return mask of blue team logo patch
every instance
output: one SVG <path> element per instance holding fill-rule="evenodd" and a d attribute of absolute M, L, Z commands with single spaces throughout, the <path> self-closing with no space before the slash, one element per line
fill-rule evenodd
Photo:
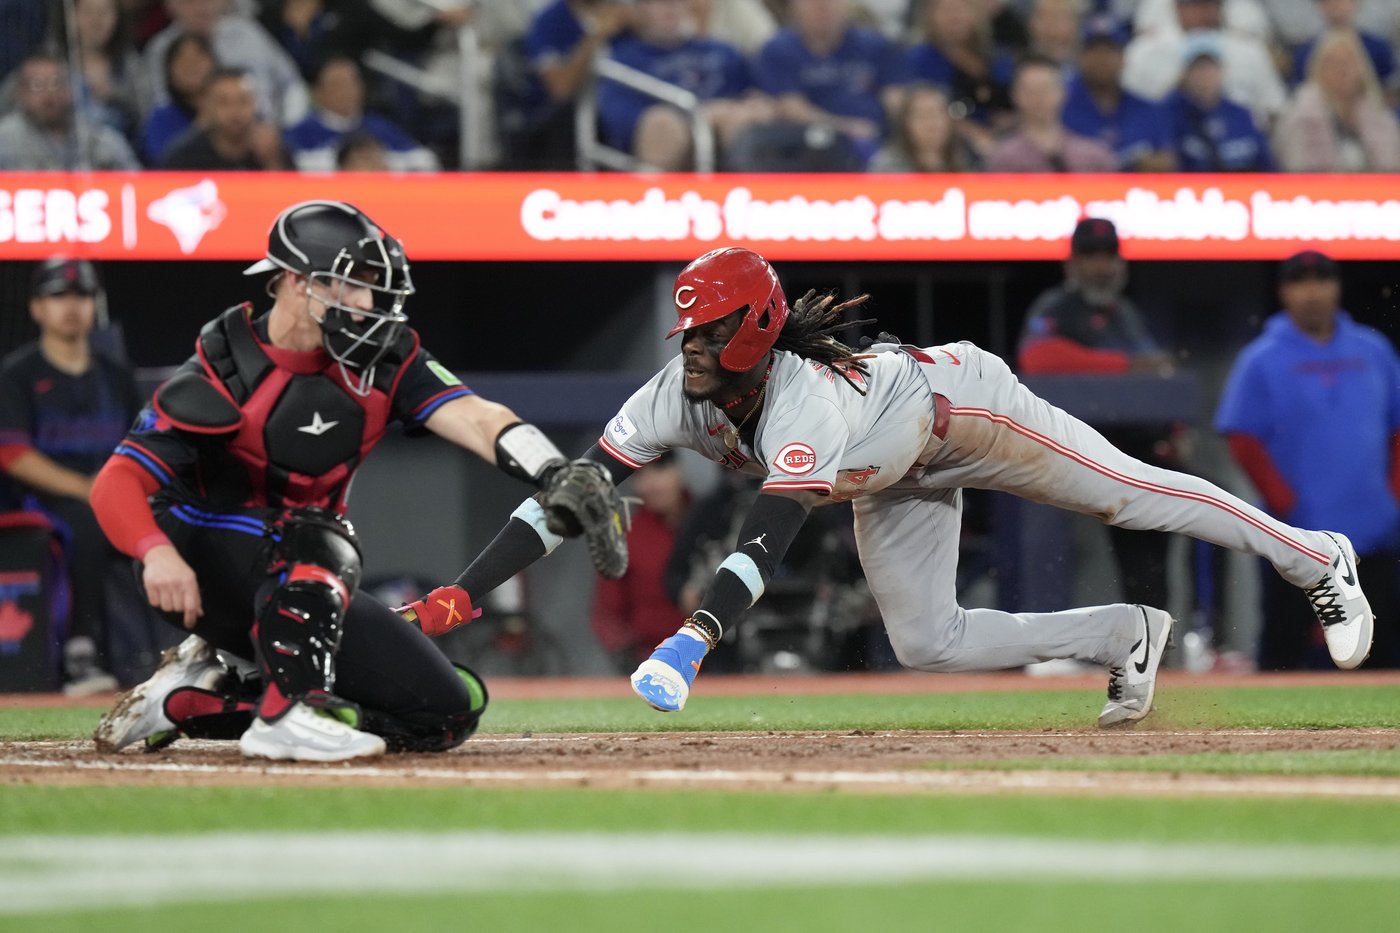
<path fill-rule="evenodd" d="M 133 426 L 133 431 L 137 433 L 144 433 L 156 430 L 157 416 L 153 408 L 148 406 L 142 409 L 138 415 Z"/>

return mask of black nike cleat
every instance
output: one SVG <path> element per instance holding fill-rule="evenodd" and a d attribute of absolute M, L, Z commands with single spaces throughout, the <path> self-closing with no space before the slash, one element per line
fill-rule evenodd
<path fill-rule="evenodd" d="M 1156 675 L 1165 649 L 1170 643 L 1171 632 L 1174 621 L 1166 611 L 1149 607 L 1137 606 L 1142 615 L 1143 634 L 1130 650 L 1128 657 L 1122 665 L 1111 668 L 1107 702 L 1098 719 L 1098 725 L 1102 728 L 1137 722 L 1147 716 L 1152 710 Z"/>

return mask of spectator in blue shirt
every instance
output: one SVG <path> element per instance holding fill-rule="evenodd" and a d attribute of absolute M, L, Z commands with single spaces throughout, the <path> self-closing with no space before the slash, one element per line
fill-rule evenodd
<path fill-rule="evenodd" d="M 1188 39 L 1185 55 L 1185 68 L 1180 85 L 1164 102 L 1170 117 L 1178 170 L 1188 172 L 1267 172 L 1275 169 L 1267 139 L 1257 125 L 1250 111 L 1223 96 L 1223 74 L 1219 46 L 1213 35 L 1202 33 Z"/>
<path fill-rule="evenodd" d="M 595 59 L 610 42 L 631 24 L 632 6 L 619 0 L 555 0 L 535 14 L 523 39 L 512 44 L 499 55 L 493 76 L 496 115 L 507 166 L 515 169 L 560 170 L 574 168 L 574 103 L 590 77 Z"/>
<path fill-rule="evenodd" d="M 327 172 L 335 170 L 338 144 L 350 133 L 365 133 L 377 138 L 383 147 L 386 165 L 390 171 L 437 171 L 441 166 L 432 152 L 384 117 L 365 111 L 365 87 L 359 66 L 353 58 L 338 56 L 323 61 L 315 73 L 312 112 L 285 133 L 284 139 L 297 170 Z"/>
<path fill-rule="evenodd" d="M 636 6 L 633 32 L 614 42 L 611 59 L 695 94 L 703 102 L 704 114 L 718 135 L 721 145 L 727 145 L 736 133 L 756 122 L 772 118 L 772 108 L 763 97 L 744 96 L 754 89 L 748 65 L 737 48 L 716 40 L 688 35 L 687 0 L 640 0 Z M 672 172 L 691 167 L 693 140 L 689 118 L 673 107 L 613 81 L 602 80 L 598 92 L 599 119 L 609 145 L 632 152 L 643 164 Z"/>
<path fill-rule="evenodd" d="M 867 161 L 878 148 L 886 131 L 888 116 L 897 109 L 905 76 L 898 50 L 879 33 L 852 25 L 848 0 L 790 0 L 789 23 L 756 56 L 755 73 L 759 89 L 775 98 L 778 116 L 796 123 L 826 126 L 848 137 L 862 159 Z"/>
<path fill-rule="evenodd" d="M 204 87 L 218 66 L 211 44 L 206 37 L 195 33 L 185 33 L 175 39 L 167 49 L 164 59 L 164 72 L 170 96 L 168 103 L 157 106 L 146 121 L 142 135 L 143 157 L 148 165 L 160 165 L 171 145 L 191 130 L 197 115 L 199 100 Z"/>
<path fill-rule="evenodd" d="M 924 7 L 924 41 L 910 49 L 906 59 L 911 79 L 948 88 L 953 118 L 963 119 L 962 132 L 982 156 L 989 153 L 998 135 L 1015 125 L 1015 109 L 1011 101 L 1011 81 L 1016 69 L 1016 59 L 993 44 L 993 33 L 986 9 L 970 0 L 928 0 Z"/>
<path fill-rule="evenodd" d="M 1357 24 L 1359 4 L 1356 0 L 1313 0 L 1324 22 L 1323 28 L 1315 35 L 1298 45 L 1294 50 L 1291 83 L 1300 84 L 1308 79 L 1308 62 L 1321 35 L 1336 30 L 1355 31 L 1358 36 L 1382 86 L 1390 87 L 1395 76 L 1396 67 L 1394 50 L 1388 40 L 1358 28 Z"/>
<path fill-rule="evenodd" d="M 1087 18 L 1083 26 L 1078 75 L 1069 82 L 1062 120 L 1069 130 L 1101 142 L 1115 152 L 1121 169 L 1135 171 L 1170 171 L 1175 167 L 1170 124 L 1164 107 L 1125 91 L 1121 82 L 1125 48 L 1130 38 L 1127 26 L 1109 14 L 1097 14 Z"/>
<path fill-rule="evenodd" d="M 965 118 L 964 131 L 982 155 L 986 155 L 993 146 L 997 134 L 1012 127 L 1015 113 L 1009 91 L 1016 63 L 1012 56 L 994 46 L 990 21 L 984 9 L 968 0 L 928 0 L 924 8 L 923 20 L 924 40 L 908 51 L 906 63 L 910 78 L 946 88 L 952 101 L 954 118 Z"/>
<path fill-rule="evenodd" d="M 1326 525 L 1348 535 L 1359 554 L 1359 573 L 1374 582 L 1366 589 L 1377 620 L 1370 666 L 1394 666 L 1400 662 L 1400 627 L 1395 582 L 1400 543 L 1400 476 L 1396 455 L 1400 448 L 1400 357 L 1383 334 L 1355 322 L 1340 306 L 1341 287 L 1336 262 L 1322 253 L 1306 250 L 1287 259 L 1280 270 L 1282 311 L 1266 321 L 1262 334 L 1242 350 L 1229 377 L 1216 419 L 1216 428 L 1227 437 L 1232 454 L 1253 483 L 1270 513 L 1285 521 Z M 1259 649 L 1259 668 L 1270 670 L 1325 665 L 1327 656 L 1307 601 L 1299 598 L 1296 589 L 1285 584 L 1265 590 L 1265 622 Z"/>
<path fill-rule="evenodd" d="M 631 24 L 632 11 L 629 4 L 618 0 L 555 0 L 535 17 L 526 36 L 525 51 L 539 84 L 539 96 L 550 105 L 571 104 L 587 80 L 596 54 Z"/>

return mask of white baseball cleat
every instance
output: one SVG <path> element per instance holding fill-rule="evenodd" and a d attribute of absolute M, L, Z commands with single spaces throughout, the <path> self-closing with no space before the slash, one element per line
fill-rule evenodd
<path fill-rule="evenodd" d="M 334 762 L 363 757 L 372 757 L 385 754 L 386 744 L 381 737 L 354 729 L 327 711 L 296 703 L 273 723 L 257 717 L 239 740 L 240 751 L 245 757 L 322 762 Z"/>
<path fill-rule="evenodd" d="M 1130 649 L 1129 656 L 1122 666 L 1111 668 L 1107 703 L 1098 717 L 1098 727 L 1110 727 L 1140 721 L 1152 711 L 1155 688 L 1155 679 L 1165 649 L 1169 644 L 1174 620 L 1167 612 L 1150 607 L 1137 606 L 1142 615 L 1143 635 Z"/>
<path fill-rule="evenodd" d="M 228 671 L 211 646 L 197 635 L 190 635 L 178 645 L 165 650 L 160 664 L 150 678 L 123 694 L 112 709 L 102 718 L 94 734 L 94 740 L 99 752 L 113 752 L 157 734 L 173 730 L 177 727 L 165 714 L 164 704 L 167 697 L 180 688 L 195 687 L 210 690 L 216 689 Z"/>
<path fill-rule="evenodd" d="M 1335 664 L 1342 669 L 1354 669 L 1365 661 L 1371 651 L 1374 623 L 1372 610 L 1359 584 L 1356 553 L 1349 539 L 1340 533 L 1322 532 L 1338 546 L 1338 553 L 1319 582 L 1304 590 L 1322 627 L 1329 652 Z"/>

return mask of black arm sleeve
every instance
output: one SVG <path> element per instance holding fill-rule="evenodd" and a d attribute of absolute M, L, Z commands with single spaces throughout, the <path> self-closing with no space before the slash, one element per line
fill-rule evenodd
<path fill-rule="evenodd" d="M 457 578 L 454 583 L 466 591 L 474 600 L 479 600 L 519 572 L 546 555 L 547 551 L 539 533 L 526 522 L 512 517 L 493 540 Z M 605 453 L 596 443 L 583 457 L 603 465 L 617 483 L 631 474 L 633 470 Z"/>
<path fill-rule="evenodd" d="M 760 493 L 740 530 L 736 553 L 750 558 L 759 575 L 759 581 L 746 580 L 730 569 L 721 566 L 703 599 L 700 608 L 710 613 L 723 624 L 732 624 L 740 619 L 757 598 L 749 584 L 758 582 L 759 596 L 806 519 L 809 508 L 801 502 L 785 496 Z"/>
<path fill-rule="evenodd" d="M 458 577 L 454 582 L 477 601 L 520 571 L 546 555 L 545 547 L 538 533 L 525 521 L 512 517 L 488 546 Z"/>
<path fill-rule="evenodd" d="M 603 450 L 599 444 L 596 443 L 586 451 L 582 458 L 601 464 L 608 470 L 614 486 L 619 485 L 634 473 L 635 469 L 618 460 Z"/>

